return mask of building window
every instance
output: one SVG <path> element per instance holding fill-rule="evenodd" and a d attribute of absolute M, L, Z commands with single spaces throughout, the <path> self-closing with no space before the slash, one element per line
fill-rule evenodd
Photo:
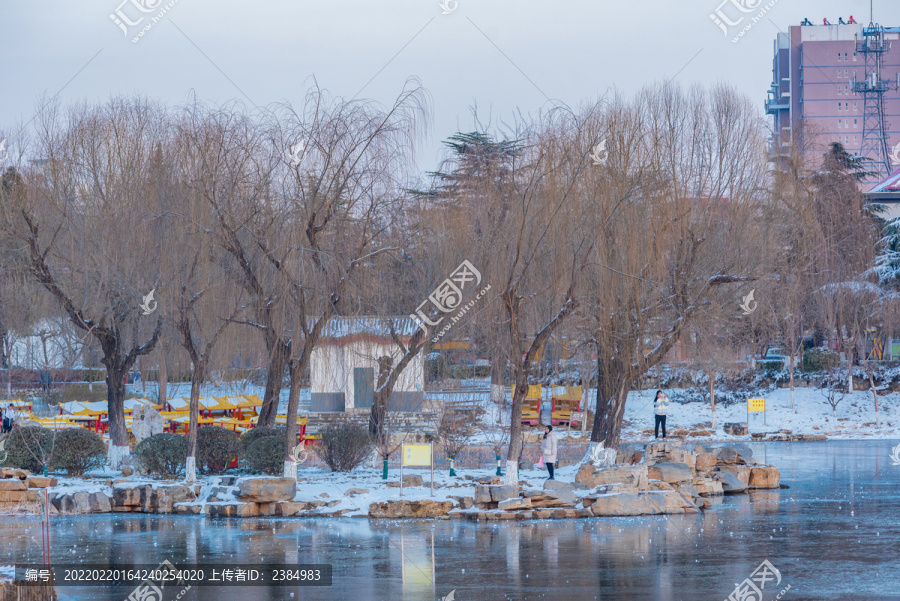
<path fill-rule="evenodd" d="M 854 128 L 858 128 L 858 119 L 854 119 Z"/>
<path fill-rule="evenodd" d="M 848 57 L 848 53 L 845 52 L 844 55 L 844 60 L 845 62 L 849 60 Z"/>
<path fill-rule="evenodd" d="M 839 119 L 838 122 L 838 128 L 842 128 L 843 127 L 843 123 L 841 119 Z"/>
<path fill-rule="evenodd" d="M 858 106 L 857 102 L 854 102 L 854 111 L 858 111 Z"/>
<path fill-rule="evenodd" d="M 849 70 L 847 69 L 844 70 L 845 78 L 849 78 Z"/>
<path fill-rule="evenodd" d="M 840 69 L 838 69 L 837 76 L 837 78 L 841 78 L 842 74 L 841 76 L 842 73 Z"/>
<path fill-rule="evenodd" d="M 857 52 L 854 52 L 853 55 L 853 61 L 857 61 Z"/>
<path fill-rule="evenodd" d="M 858 137 L 856 134 L 854 137 L 854 143 L 855 145 L 858 144 Z"/>
<path fill-rule="evenodd" d="M 840 102 L 838 102 L 838 111 L 841 111 L 842 110 L 842 106 Z"/>
<path fill-rule="evenodd" d="M 845 111 L 849 111 L 849 104 L 850 103 L 846 102 L 844 104 L 844 109 Z"/>
<path fill-rule="evenodd" d="M 838 52 L 837 55 L 837 59 L 840 63 L 842 56 L 840 52 Z"/>

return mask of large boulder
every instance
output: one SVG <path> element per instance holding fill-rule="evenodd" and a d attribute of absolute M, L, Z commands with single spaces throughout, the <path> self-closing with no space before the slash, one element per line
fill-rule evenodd
<path fill-rule="evenodd" d="M 721 471 L 716 473 L 712 476 L 721 483 L 724 493 L 729 494 L 734 494 L 746 492 L 748 487 L 746 483 L 739 479 L 734 473 L 726 471 L 722 472 Z"/>
<path fill-rule="evenodd" d="M 532 508 L 532 501 L 528 498 L 512 498 L 498 502 L 498 508 L 501 510 L 507 510 L 528 509 Z"/>
<path fill-rule="evenodd" d="M 402 478 L 402 482 L 404 487 L 409 486 L 424 486 L 425 484 L 424 480 L 422 476 L 417 474 L 405 474 Z"/>
<path fill-rule="evenodd" d="M 760 466 L 751 468 L 748 483 L 748 487 L 752 489 L 780 489 L 780 472 L 776 466 Z"/>
<path fill-rule="evenodd" d="M 31 476 L 26 479 L 26 485 L 30 488 L 48 488 L 53 487 L 58 485 L 58 480 L 55 478 Z"/>
<path fill-rule="evenodd" d="M 112 503 L 110 498 L 105 494 L 101 492 L 75 492 L 77 493 L 60 494 L 56 494 L 51 497 L 50 502 L 54 509 L 61 514 L 86 514 L 109 513 L 112 511 Z"/>
<path fill-rule="evenodd" d="M 737 423 L 725 423 L 723 428 L 726 434 L 738 436 L 747 436 L 749 433 L 748 424 L 745 422 L 739 422 Z"/>
<path fill-rule="evenodd" d="M 530 499 L 531 506 L 535 508 L 570 507 L 574 507 L 577 501 L 577 497 L 573 491 L 569 490 L 545 490 L 541 491 L 531 490 L 523 493 L 524 497 Z"/>
<path fill-rule="evenodd" d="M 520 495 L 517 486 L 507 485 L 503 485 L 499 486 L 490 486 L 491 501 L 499 503 L 500 502 L 512 498 L 516 498 Z"/>
<path fill-rule="evenodd" d="M 401 500 L 394 500 L 385 502 L 369 504 L 369 517 L 376 518 L 416 518 L 445 516 L 454 507 L 451 501 L 441 502 L 430 500 L 411 501 Z"/>
<path fill-rule="evenodd" d="M 292 478 L 245 478 L 238 482 L 237 498 L 243 502 L 266 503 L 282 501 L 292 501 L 296 493 L 296 480 Z"/>
<path fill-rule="evenodd" d="M 164 432 L 164 421 L 160 414 L 155 408 L 144 405 L 137 405 L 132 412 L 132 432 L 137 443 L 156 434 Z"/>
<path fill-rule="evenodd" d="M 750 479 L 751 467 L 744 465 L 723 465 L 719 466 L 718 471 L 723 472 L 731 472 L 741 480 L 745 484 L 749 484 Z"/>
<path fill-rule="evenodd" d="M 700 453 L 696 455 L 695 464 L 695 470 L 697 474 L 702 475 L 707 473 L 713 470 L 717 463 L 717 456 L 713 453 Z"/>
<path fill-rule="evenodd" d="M 699 513 L 699 508 L 685 495 L 676 491 L 650 491 L 636 494 L 623 494 L 603 495 L 597 498 L 589 509 L 594 516 L 629 516 L 669 514 Z"/>
<path fill-rule="evenodd" d="M 23 491 L 28 488 L 25 482 L 21 480 L 17 479 L 10 479 L 6 480 L 0 480 L 0 491 Z"/>
<path fill-rule="evenodd" d="M 485 484 L 479 484 L 475 486 L 474 504 L 487 504 L 492 502 L 490 486 Z"/>
<path fill-rule="evenodd" d="M 648 469 L 649 478 L 670 483 L 675 483 L 689 481 L 693 480 L 693 472 L 687 464 L 681 463 L 673 463 L 665 462 L 655 464 Z"/>
<path fill-rule="evenodd" d="M 616 467 L 596 468 L 589 464 L 584 464 L 576 474 L 575 481 L 590 488 L 612 484 L 623 484 L 643 490 L 648 488 L 648 471 L 646 465 L 623 466 Z"/>
<path fill-rule="evenodd" d="M 546 479 L 542 487 L 544 491 L 563 491 L 574 492 L 576 490 L 584 490 L 588 488 L 584 485 L 576 482 L 574 483 L 556 480 L 552 480 Z"/>
<path fill-rule="evenodd" d="M 718 496 L 724 494 L 724 490 L 720 481 L 711 478 L 707 478 L 696 478 L 692 480 L 692 484 L 699 496 Z"/>
<path fill-rule="evenodd" d="M 193 501 L 197 498 L 195 492 L 187 485 L 172 484 L 170 485 L 161 485 L 115 486 L 113 490 L 112 504 L 115 511 L 126 511 L 149 513 L 173 513 L 175 509 L 175 504 Z"/>

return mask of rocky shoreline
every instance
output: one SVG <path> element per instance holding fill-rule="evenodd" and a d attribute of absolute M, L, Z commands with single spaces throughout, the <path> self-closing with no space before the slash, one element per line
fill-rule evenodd
<path fill-rule="evenodd" d="M 616 465 L 605 467 L 582 464 L 571 482 L 548 480 L 538 489 L 522 480 L 519 487 L 504 485 L 500 476 L 482 477 L 470 483 L 464 479 L 454 486 L 472 494 L 446 496 L 447 501 L 424 498 L 422 477 L 411 473 L 404 476 L 404 486 L 411 498 L 369 503 L 367 510 L 354 504 L 355 509 L 337 508 L 343 502 L 371 492 L 367 489 L 352 488 L 344 491 L 341 499 L 322 498 L 300 500 L 297 487 L 303 488 L 303 480 L 269 477 L 218 476 L 197 484 L 117 479 L 87 490 L 65 491 L 55 479 L 31 476 L 26 470 L 0 470 L 0 512 L 33 513 L 37 511 L 38 489 L 49 488 L 51 515 L 122 513 L 167 514 L 236 518 L 259 517 L 366 517 L 374 519 L 412 518 L 490 520 L 557 519 L 697 513 L 713 506 L 708 497 L 782 488 L 778 467 L 756 464 L 749 449 L 739 445 L 707 448 L 702 445 L 662 441 L 641 446 L 625 444 L 618 452 Z"/>

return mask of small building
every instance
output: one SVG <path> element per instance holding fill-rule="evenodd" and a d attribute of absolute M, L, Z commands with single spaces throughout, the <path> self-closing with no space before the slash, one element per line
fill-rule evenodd
<path fill-rule="evenodd" d="M 896 170 L 888 177 L 878 183 L 867 192 L 865 192 L 866 201 L 869 203 L 877 203 L 886 206 L 886 211 L 880 215 L 884 220 L 900 217 L 900 170 Z"/>
<path fill-rule="evenodd" d="M 348 410 L 368 408 L 372 406 L 379 369 L 379 359 L 390 356 L 392 365 L 396 365 L 405 353 L 395 337 L 405 346 L 420 326 L 408 317 L 334 317 L 328 323 L 310 357 L 311 385 L 310 411 L 315 412 L 344 412 Z M 389 411 L 420 411 L 424 400 L 424 356 L 419 352 L 399 376 L 388 404 Z"/>

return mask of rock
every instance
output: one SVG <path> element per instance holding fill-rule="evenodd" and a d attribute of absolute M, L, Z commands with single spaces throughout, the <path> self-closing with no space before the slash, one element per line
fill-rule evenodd
<path fill-rule="evenodd" d="M 296 493 L 296 481 L 292 478 L 248 478 L 238 481 L 238 490 L 236 495 L 239 500 L 246 502 L 267 502 L 292 501 Z"/>
<path fill-rule="evenodd" d="M 690 498 L 700 496 L 697 488 L 689 481 L 680 482 L 671 484 L 674 490 L 676 490 L 689 497 Z"/>
<path fill-rule="evenodd" d="M 699 513 L 699 509 L 687 496 L 675 491 L 652 491 L 635 494 L 617 494 L 600 496 L 591 506 L 590 510 L 593 516 L 628 516 L 689 513 Z"/>
<path fill-rule="evenodd" d="M 0 480 L 0 491 L 23 491 L 27 489 L 26 483 L 17 479 L 12 480 Z"/>
<path fill-rule="evenodd" d="M 403 486 L 424 486 L 425 484 L 423 479 L 421 475 L 415 474 L 405 474 L 402 478 Z"/>
<path fill-rule="evenodd" d="M 134 474 L 134 471 L 131 467 L 127 467 L 127 466 L 122 468 L 121 472 L 123 477 L 128 477 Z"/>
<path fill-rule="evenodd" d="M 517 498 L 519 495 L 518 487 L 507 485 L 503 485 L 499 486 L 490 486 L 491 500 L 493 502 L 498 502 L 513 498 Z"/>
<path fill-rule="evenodd" d="M 352 488 L 345 491 L 345 495 L 352 496 L 371 493 L 369 489 Z"/>
<path fill-rule="evenodd" d="M 673 483 L 689 481 L 693 480 L 693 473 L 689 466 L 683 463 L 657 463 L 648 469 L 648 474 L 651 479 Z"/>
<path fill-rule="evenodd" d="M 53 487 L 58 485 L 58 480 L 55 478 L 31 476 L 26 479 L 26 486 L 29 488 L 46 488 Z"/>
<path fill-rule="evenodd" d="M 752 489 L 778 489 L 781 487 L 780 480 L 780 472 L 777 467 L 772 466 L 751 467 L 748 483 L 748 487 Z"/>
<path fill-rule="evenodd" d="M 713 453 L 700 453 L 696 455 L 695 462 L 695 470 L 697 474 L 704 474 L 713 470 L 717 463 L 717 456 Z"/>
<path fill-rule="evenodd" d="M 716 496 L 724 494 L 724 491 L 721 482 L 712 478 L 696 478 L 692 480 L 692 484 L 696 490 L 698 495 L 703 496 Z"/>
<path fill-rule="evenodd" d="M 646 489 L 648 485 L 648 470 L 646 465 L 613 467 L 595 469 L 591 464 L 584 464 L 576 475 L 575 481 L 590 488 L 605 485 L 619 483 L 635 487 L 639 489 Z"/>
<path fill-rule="evenodd" d="M 738 464 L 740 456 L 736 449 L 729 447 L 722 447 L 714 449 L 714 452 L 717 458 L 717 464 Z"/>
<path fill-rule="evenodd" d="M 325 499 L 330 498 L 330 495 L 327 493 L 323 492 L 318 495 L 319 498 L 323 498 Z"/>
<path fill-rule="evenodd" d="M 737 423 L 725 423 L 723 427 L 725 432 L 725 433 L 736 436 L 744 436 L 748 435 L 749 431 L 748 424 L 745 422 L 739 422 Z"/>
<path fill-rule="evenodd" d="M 432 500 L 410 501 L 401 500 L 399 501 L 389 501 L 381 503 L 372 503 L 369 507 L 369 517 L 374 518 L 406 518 L 437 517 L 446 515 L 451 510 L 453 505 L 451 501 L 441 502 L 437 502 Z"/>
<path fill-rule="evenodd" d="M 650 490 L 675 490 L 675 488 L 670 484 L 666 482 L 662 481 L 650 481 Z"/>
<path fill-rule="evenodd" d="M 474 503 L 479 504 L 486 504 L 491 502 L 491 494 L 489 485 L 476 485 L 474 499 Z"/>
<path fill-rule="evenodd" d="M 512 498 L 498 502 L 498 508 L 505 511 L 521 509 L 530 509 L 532 506 L 531 500 L 526 498 Z"/>
<path fill-rule="evenodd" d="M 682 443 L 675 441 L 655 441 L 644 446 L 644 462 L 651 465 L 660 462 L 668 461 L 672 453 L 677 450 L 682 452 L 684 449 Z"/>
<path fill-rule="evenodd" d="M 0 491 L 0 503 L 12 503 L 37 502 L 39 499 L 39 494 L 37 490 L 20 490 L 16 491 Z"/>
<path fill-rule="evenodd" d="M 257 503 L 237 503 L 215 504 L 209 504 L 205 506 L 205 515 L 208 517 L 257 517 L 259 514 L 259 507 Z"/>
<path fill-rule="evenodd" d="M 0 478 L 6 479 L 11 478 L 19 479 L 23 480 L 28 477 L 32 473 L 28 470 L 19 469 L 13 468 L 0 468 Z"/>
<path fill-rule="evenodd" d="M 196 499 L 194 492 L 190 487 L 182 485 L 166 485 L 157 487 L 155 494 L 151 493 L 149 503 L 145 506 L 151 510 L 155 509 L 157 513 L 173 513 L 175 503 L 189 502 Z"/>
<path fill-rule="evenodd" d="M 724 493 L 729 494 L 743 493 L 747 491 L 747 484 L 740 480 L 734 473 L 725 471 L 726 472 L 716 472 L 713 477 L 722 484 Z"/>
<path fill-rule="evenodd" d="M 543 490 L 550 491 L 566 491 L 573 492 L 576 490 L 585 490 L 588 488 L 584 485 L 579 483 L 572 483 L 561 481 L 547 479 L 543 485 Z"/>
<path fill-rule="evenodd" d="M 731 472 L 741 480 L 745 484 L 749 484 L 751 469 L 749 466 L 743 465 L 722 465 L 717 469 L 721 472 Z"/>
<path fill-rule="evenodd" d="M 520 461 L 518 465 L 518 469 L 521 471 L 530 470 L 534 470 L 536 465 L 532 462 L 528 461 Z"/>
<path fill-rule="evenodd" d="M 578 499 L 574 492 L 569 490 L 560 490 L 542 491 L 530 490 L 523 493 L 524 497 L 530 499 L 532 507 L 536 508 L 557 507 L 574 507 Z"/>
<path fill-rule="evenodd" d="M 132 412 L 132 433 L 137 443 L 156 434 L 162 433 L 165 425 L 163 419 L 157 410 L 153 407 L 142 405 L 137 405 Z"/>
<path fill-rule="evenodd" d="M 340 504 L 341 502 L 340 500 L 336 500 L 334 501 L 333 501 L 326 503 L 326 506 L 330 508 L 334 507 Z"/>
<path fill-rule="evenodd" d="M 463 496 L 454 496 L 449 498 L 451 498 L 456 500 L 460 509 L 471 509 L 474 505 L 474 501 L 473 497 Z"/>
<path fill-rule="evenodd" d="M 273 504 L 275 507 L 275 516 L 290 517 L 296 515 L 307 508 L 307 504 L 302 502 L 284 501 Z"/>

